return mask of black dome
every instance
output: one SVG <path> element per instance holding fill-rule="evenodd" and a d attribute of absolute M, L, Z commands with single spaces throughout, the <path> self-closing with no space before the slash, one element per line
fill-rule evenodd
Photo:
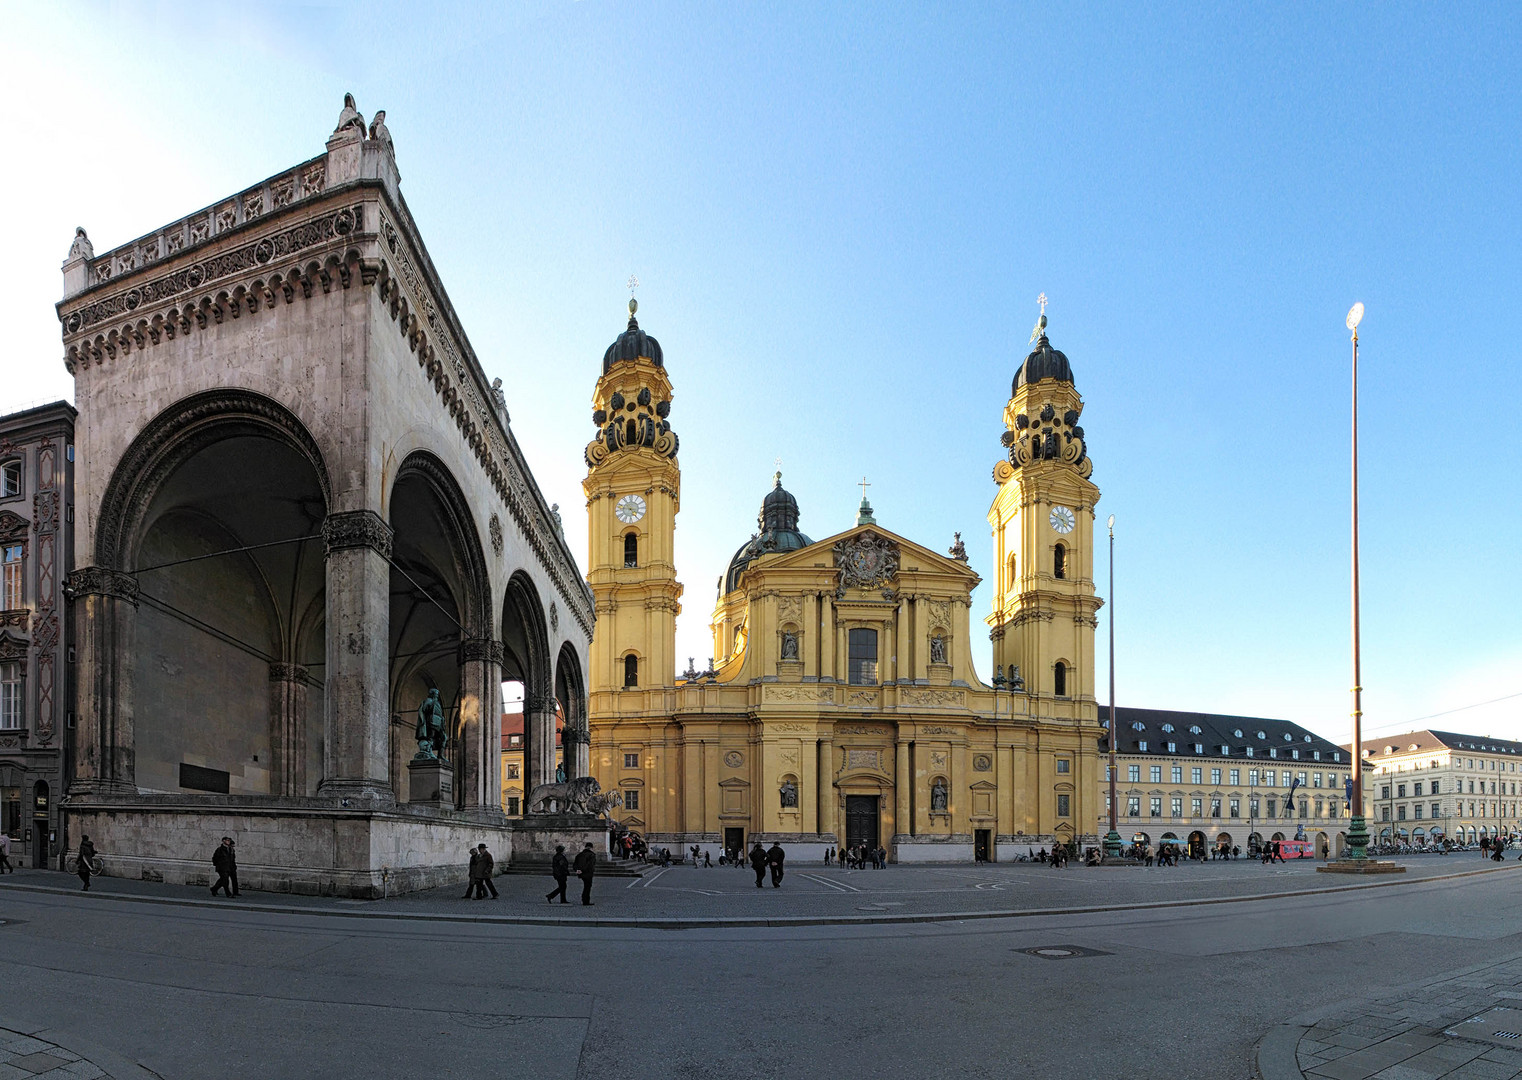
<path fill-rule="evenodd" d="M 764 499 L 757 518 L 759 532 L 739 548 L 732 558 L 724 579 L 721 595 L 726 594 L 736 587 L 740 575 L 752 561 L 764 554 L 797 550 L 807 546 L 814 541 L 798 530 L 799 509 L 796 499 L 781 486 L 781 472 L 775 475 L 773 488 Z"/>
<path fill-rule="evenodd" d="M 1051 378 L 1070 384 L 1074 382 L 1071 367 L 1065 354 L 1051 346 L 1046 335 L 1043 331 L 1038 341 L 1017 372 L 1012 384 L 1011 397 L 1024 385 L 1037 383 L 1043 379 Z"/>
<path fill-rule="evenodd" d="M 605 375 L 614 363 L 633 360 L 639 357 L 647 357 L 658 367 L 663 367 L 663 355 L 658 341 L 641 330 L 631 310 L 627 328 L 606 350 L 603 361 L 603 371 Z"/>

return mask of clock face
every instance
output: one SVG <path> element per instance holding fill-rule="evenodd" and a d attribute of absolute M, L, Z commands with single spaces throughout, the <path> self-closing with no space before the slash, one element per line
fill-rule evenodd
<path fill-rule="evenodd" d="M 1060 534 L 1067 534 L 1074 528 L 1076 520 L 1073 510 L 1059 504 L 1050 513 L 1049 522 L 1053 530 Z"/>
<path fill-rule="evenodd" d="M 617 518 L 626 524 L 636 522 L 644 516 L 646 509 L 645 499 L 636 494 L 630 494 L 621 498 L 616 505 L 615 510 Z"/>

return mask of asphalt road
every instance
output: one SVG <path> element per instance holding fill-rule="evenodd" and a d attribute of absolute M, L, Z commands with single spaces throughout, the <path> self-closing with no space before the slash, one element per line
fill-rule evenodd
<path fill-rule="evenodd" d="M 334 906 L 325 914 L 161 905 L 103 896 L 0 890 L 0 1028 L 45 1029 L 58 1045 L 102 1046 L 171 1080 L 199 1077 L 659 1077 L 1089 1077 L 1247 1080 L 1254 1044 L 1273 1024 L 1314 1006 L 1388 992 L 1420 979 L 1522 950 L 1518 867 L 1466 878 L 1414 880 L 1393 888 L 1075 915 L 919 923 L 665 930 L 440 921 L 413 899 L 415 917 L 355 920 Z M 1094 954 L 1048 958 L 1021 950 L 1072 945 Z M 1142 879 L 1095 878 L 1093 889 L 1145 889 Z M 877 876 L 924 874 L 927 885 L 946 880 L 936 872 L 904 868 Z M 608 878 L 599 888 L 653 891 Z"/>

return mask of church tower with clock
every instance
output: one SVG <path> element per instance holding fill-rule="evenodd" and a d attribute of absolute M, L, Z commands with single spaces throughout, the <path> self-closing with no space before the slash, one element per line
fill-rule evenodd
<path fill-rule="evenodd" d="M 1100 599 L 1095 594 L 1093 531 L 1099 490 L 1090 480 L 1092 469 L 1079 420 L 1083 406 L 1067 357 L 1049 344 L 1043 295 L 1042 312 L 1032 336 L 1032 349 L 1014 376 L 1010 398 L 1004 410 L 1006 457 L 995 465 L 994 480 L 1000 487 L 987 515 L 993 531 L 997 575 L 990 624 L 996 681 L 1027 694 L 1037 717 L 1096 723 L 1094 640 Z"/>
<path fill-rule="evenodd" d="M 583 484 L 589 518 L 588 582 L 594 594 L 597 618 L 589 656 L 590 711 L 594 716 L 627 711 L 617 699 L 623 692 L 670 685 L 675 671 L 675 630 L 682 592 L 674 561 L 674 529 L 680 502 L 680 471 L 677 459 L 678 440 L 669 423 L 672 390 L 658 341 L 641 330 L 635 317 L 637 302 L 630 299 L 627 329 L 607 348 L 594 394 L 592 418 L 599 430 L 584 452 L 588 472 Z M 626 702 L 633 707 L 641 695 L 634 694 Z"/>

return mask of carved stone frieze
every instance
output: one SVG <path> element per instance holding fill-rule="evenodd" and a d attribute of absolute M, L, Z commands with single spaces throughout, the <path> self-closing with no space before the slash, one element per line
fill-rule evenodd
<path fill-rule="evenodd" d="M 327 555 L 331 556 L 335 551 L 363 547 L 372 548 L 383 557 L 390 559 L 393 546 L 393 530 L 377 513 L 368 510 L 330 513 L 323 522 L 322 531 Z"/>
<path fill-rule="evenodd" d="M 269 679 L 273 682 L 305 682 L 309 677 L 309 671 L 307 667 L 295 663 L 273 662 L 269 664 Z"/>
<path fill-rule="evenodd" d="M 833 688 L 805 685 L 791 686 L 783 685 L 767 685 L 764 691 L 764 700 L 769 701 L 812 703 L 834 703 Z"/>
<path fill-rule="evenodd" d="M 494 512 L 490 517 L 488 525 L 488 532 L 492 548 L 495 555 L 501 557 L 504 545 L 504 537 L 500 517 Z"/>
<path fill-rule="evenodd" d="M 934 707 L 961 707 L 964 703 L 964 693 L 959 690 L 931 689 L 905 689 L 900 691 L 900 703 L 907 705 Z"/>
<path fill-rule="evenodd" d="M 30 528 L 30 524 L 27 519 L 13 512 L 8 510 L 0 512 L 0 542 L 12 542 L 26 538 Z"/>
<path fill-rule="evenodd" d="M 882 725 L 862 724 L 837 724 L 834 728 L 835 735 L 868 735 L 884 737 L 890 733 L 888 728 Z"/>
<path fill-rule="evenodd" d="M 13 627 L 18 628 L 25 632 L 29 624 L 30 612 L 26 609 L 17 609 L 0 612 L 0 627 Z"/>
<path fill-rule="evenodd" d="M 924 735 L 958 735 L 962 734 L 961 729 L 954 727 L 930 725 L 922 725 L 917 728 L 919 734 Z"/>
<path fill-rule="evenodd" d="M 460 641 L 458 652 L 458 662 L 462 664 L 470 662 L 486 662 L 501 666 L 504 662 L 504 647 L 501 643 L 489 638 L 473 638 Z"/>
<path fill-rule="evenodd" d="M 133 575 L 98 566 L 76 568 L 68 577 L 66 591 L 72 597 L 96 595 L 109 596 L 125 600 L 135 605 L 139 597 L 139 584 Z"/>
<path fill-rule="evenodd" d="M 364 227 L 364 205 L 357 203 L 324 214 L 182 267 L 156 278 L 60 314 L 66 338 L 120 318 L 130 318 L 158 305 L 171 302 L 241 274 L 260 269 L 308 249 L 326 244 Z"/>

